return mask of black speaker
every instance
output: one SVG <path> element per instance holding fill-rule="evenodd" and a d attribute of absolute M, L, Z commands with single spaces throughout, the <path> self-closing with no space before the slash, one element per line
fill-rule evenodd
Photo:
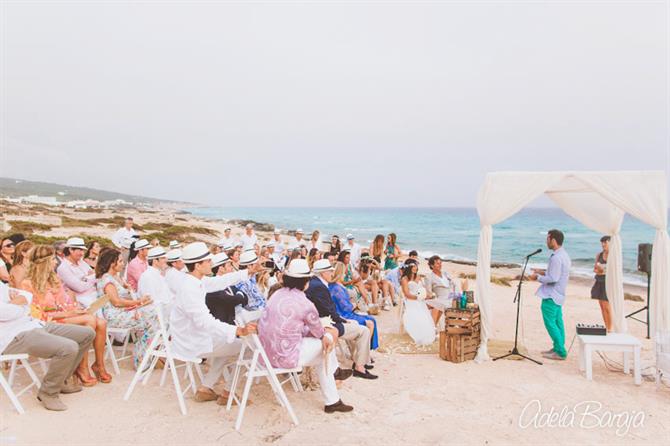
<path fill-rule="evenodd" d="M 638 258 L 637 263 L 638 267 L 638 271 L 643 272 L 650 274 L 651 272 L 651 264 L 652 248 L 652 244 L 647 243 L 643 243 L 638 245 Z"/>

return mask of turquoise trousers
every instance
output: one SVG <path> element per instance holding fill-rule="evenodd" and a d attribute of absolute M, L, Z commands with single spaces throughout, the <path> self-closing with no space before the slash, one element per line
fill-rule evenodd
<path fill-rule="evenodd" d="M 562 307 L 556 304 L 551 298 L 542 300 L 541 308 L 544 324 L 547 331 L 553 342 L 553 349 L 560 357 L 566 357 L 567 353 L 565 349 L 565 332 L 562 314 Z"/>

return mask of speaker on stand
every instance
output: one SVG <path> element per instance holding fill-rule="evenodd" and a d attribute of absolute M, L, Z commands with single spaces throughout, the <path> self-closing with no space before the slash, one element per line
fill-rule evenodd
<path fill-rule="evenodd" d="M 647 339 L 650 339 L 650 313 L 649 309 L 650 301 L 650 287 L 651 267 L 652 245 L 648 243 L 638 244 L 638 258 L 637 265 L 638 271 L 646 273 L 648 278 L 647 297 L 647 302 L 644 307 L 626 315 L 626 318 L 630 318 L 647 325 Z M 639 313 L 646 310 L 646 321 L 638 319 L 634 316 Z"/>

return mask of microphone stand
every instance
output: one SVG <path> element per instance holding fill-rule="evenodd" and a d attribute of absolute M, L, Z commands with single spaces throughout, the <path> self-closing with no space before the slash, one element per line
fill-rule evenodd
<path fill-rule="evenodd" d="M 526 256 L 522 271 L 513 302 L 517 303 L 516 322 L 515 333 L 515 337 L 513 349 L 508 353 L 498 357 L 494 358 L 493 357 L 493 361 L 506 358 L 510 356 L 518 356 L 524 359 L 529 360 L 539 365 L 542 365 L 542 363 L 523 354 L 519 352 L 518 347 L 518 341 L 519 319 L 521 298 L 521 294 L 522 284 L 524 280 L 525 273 L 529 259 L 532 255 Z"/>

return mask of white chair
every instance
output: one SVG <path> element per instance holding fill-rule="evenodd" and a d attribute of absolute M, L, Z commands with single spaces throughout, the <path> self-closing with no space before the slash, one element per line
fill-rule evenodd
<path fill-rule="evenodd" d="M 196 391 L 196 383 L 193 371 L 194 368 L 202 382 L 202 373 L 199 366 L 201 359 L 197 358 L 185 358 L 172 353 L 169 339 L 168 330 L 163 318 L 161 309 L 157 307 L 156 312 L 158 317 L 159 325 L 157 331 L 140 364 L 124 396 L 124 400 L 128 401 L 137 383 L 141 380 L 143 385 L 146 385 L 155 367 L 160 359 L 164 359 L 164 367 L 160 382 L 161 387 L 164 383 L 169 370 L 171 374 L 180 409 L 182 414 L 186 415 L 187 411 L 184 399 L 184 395 L 190 388 L 195 395 Z M 189 379 L 189 384 L 183 391 L 177 371 L 178 367 L 175 361 L 180 361 L 185 364 L 178 366 L 185 368 L 185 374 Z"/>
<path fill-rule="evenodd" d="M 24 414 L 25 411 L 17 398 L 34 386 L 35 388 L 39 388 L 41 384 L 29 363 L 27 354 L 10 354 L 8 355 L 0 355 L 0 362 L 10 362 L 10 367 L 9 378 L 5 379 L 4 374 L 0 373 L 0 384 L 19 414 Z M 12 388 L 14 380 L 17 364 L 19 362 L 26 371 L 31 379 L 31 383 L 17 393 L 14 393 Z"/>
<path fill-rule="evenodd" d="M 288 412 L 294 424 L 298 426 L 298 419 L 283 389 L 282 385 L 287 381 L 291 383 L 295 391 L 302 391 L 302 386 L 299 379 L 298 373 L 302 371 L 301 366 L 289 369 L 274 368 L 271 364 L 257 334 L 252 334 L 242 338 L 242 347 L 237 362 L 227 404 L 227 410 L 230 411 L 234 400 L 239 405 L 239 411 L 235 426 L 236 431 L 240 430 L 251 387 L 255 380 L 264 377 L 268 380 L 278 401 Z M 236 319 L 236 325 L 242 326 L 260 319 L 261 311 L 240 313 Z M 242 369 L 246 369 L 246 381 L 241 400 L 237 398 L 236 392 Z M 289 375 L 282 383 L 277 375 Z M 251 353 L 250 358 L 244 358 L 247 351 Z"/>
<path fill-rule="evenodd" d="M 106 344 L 105 359 L 110 358 L 115 374 L 119 376 L 120 372 L 118 362 L 131 358 L 133 355 L 126 355 L 126 353 L 130 339 L 136 340 L 135 334 L 132 330 L 124 328 L 108 327 L 107 332 Z M 123 339 L 123 344 L 121 352 L 121 356 L 117 358 L 114 351 L 113 342 L 117 335 Z"/>
<path fill-rule="evenodd" d="M 655 341 L 656 347 L 656 385 L 658 390 L 660 386 L 663 376 L 668 377 L 670 376 L 670 333 L 659 333 L 656 337 Z"/>

